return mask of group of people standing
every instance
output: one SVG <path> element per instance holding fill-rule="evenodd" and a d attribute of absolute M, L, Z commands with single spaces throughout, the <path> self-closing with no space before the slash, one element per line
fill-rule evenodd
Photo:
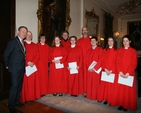
<path fill-rule="evenodd" d="M 11 89 L 10 90 L 8 108 L 9 106 L 10 111 L 15 111 L 14 107 L 15 105 L 22 106 L 19 102 L 20 93 L 21 91 L 21 101 L 25 102 L 33 100 L 38 99 L 42 96 L 48 94 L 53 94 L 53 96 L 63 96 L 63 94 L 68 94 L 72 96 L 84 95 L 86 98 L 100 102 L 104 101 L 104 105 L 108 103 L 112 106 L 119 106 L 117 110 L 122 110 L 127 111 L 127 109 L 133 110 L 137 110 L 136 80 L 134 71 L 135 71 L 137 64 L 137 55 L 136 50 L 130 47 L 131 39 L 130 35 L 125 35 L 122 39 L 123 47 L 118 49 L 117 50 L 115 38 L 109 36 L 106 47 L 107 48 L 103 49 L 97 45 L 98 41 L 97 37 L 89 37 L 87 28 L 85 27 L 82 28 L 82 36 L 77 42 L 77 37 L 73 36 L 69 37 L 69 31 L 62 31 L 62 40 L 60 36 L 55 36 L 52 43 L 52 47 L 49 47 L 46 43 L 46 38 L 44 34 L 39 35 L 39 42 L 36 44 L 32 42 L 32 34 L 25 26 L 21 26 L 18 30 L 18 36 L 10 40 L 4 53 L 5 64 L 10 73 L 12 81 Z M 117 83 L 119 76 L 125 79 L 129 77 L 129 76 L 133 76 L 133 83 L 132 87 Z M 105 72 L 108 76 L 111 74 L 115 74 L 114 83 L 103 81 L 101 79 L 102 72 Z M 28 66 L 32 67 L 36 66 L 37 70 L 32 75 L 27 76 L 24 70 Z M 24 44 L 22 47 L 22 42 L 25 37 Z M 91 68 L 91 65 L 94 61 L 94 64 Z"/>

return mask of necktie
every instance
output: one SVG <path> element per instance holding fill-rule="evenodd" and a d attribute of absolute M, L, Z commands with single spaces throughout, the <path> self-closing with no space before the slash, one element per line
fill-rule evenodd
<path fill-rule="evenodd" d="M 25 51 L 25 48 L 24 41 L 22 40 L 21 39 L 21 44 L 23 48 L 25 54 L 26 49 Z"/>
<path fill-rule="evenodd" d="M 21 40 L 22 47 L 24 48 L 24 42 L 25 41 Z"/>

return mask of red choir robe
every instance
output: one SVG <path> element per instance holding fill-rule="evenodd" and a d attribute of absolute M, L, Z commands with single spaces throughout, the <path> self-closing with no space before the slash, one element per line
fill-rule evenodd
<path fill-rule="evenodd" d="M 82 53 L 83 57 L 83 68 L 82 66 L 83 70 L 83 80 L 84 92 L 86 92 L 87 80 L 87 71 L 85 62 L 86 60 L 86 55 L 87 51 L 91 48 L 90 39 L 89 35 L 87 38 L 81 37 L 83 38 L 81 38 L 77 41 L 77 45 L 81 47 L 82 49 L 83 55 Z"/>
<path fill-rule="evenodd" d="M 134 72 L 136 68 L 137 64 L 137 55 L 136 50 L 130 47 L 127 49 L 126 50 L 123 46 L 123 48 L 120 48 L 117 53 L 116 67 L 117 69 L 116 85 L 115 90 L 113 95 L 113 97 L 114 95 L 113 100 L 111 104 L 113 106 L 122 106 L 126 109 L 135 110 L 137 109 L 137 102 L 136 85 L 136 81 L 135 72 Z M 132 87 L 124 85 L 118 84 L 118 77 L 119 72 L 123 72 L 123 74 L 129 73 L 130 76 L 134 76 L 134 80 L 133 85 Z"/>
<path fill-rule="evenodd" d="M 82 60 L 83 62 L 82 58 L 83 60 L 82 55 L 82 51 L 81 47 L 80 47 L 76 45 L 76 46 L 72 48 L 72 47 L 67 48 L 67 56 L 68 54 L 67 59 L 67 65 L 68 67 L 69 65 L 68 63 L 75 62 L 77 63 L 77 66 L 79 66 L 78 73 L 76 74 L 70 74 L 70 70 L 67 70 L 68 86 L 68 94 L 73 95 L 77 95 L 82 94 L 84 93 L 82 83 L 83 81 L 82 76 L 83 78 L 82 67 Z"/>
<path fill-rule="evenodd" d="M 40 88 L 39 84 L 38 71 L 35 72 L 29 76 L 27 78 L 27 76 L 25 73 L 24 76 L 22 88 L 21 97 L 21 101 L 23 102 L 35 100 L 35 99 L 40 98 Z M 36 66 L 37 68 L 37 64 L 39 59 L 39 55 L 37 45 L 35 43 L 31 42 L 31 44 L 26 43 L 26 66 L 28 66 L 28 62 L 30 61 L 34 63 Z"/>
<path fill-rule="evenodd" d="M 62 39 L 61 42 L 63 46 L 63 47 L 67 48 L 70 47 L 70 41 L 68 40 L 66 41 Z"/>
<path fill-rule="evenodd" d="M 67 53 L 65 48 L 64 47 L 60 47 L 60 46 L 58 47 L 54 47 L 50 48 L 49 56 L 50 64 L 50 68 L 49 83 L 49 92 L 50 94 L 59 93 L 66 93 L 67 91 L 67 80 L 66 69 L 67 71 L 66 66 L 66 61 Z M 61 57 L 62 55 L 62 59 L 60 61 L 61 65 L 63 62 L 64 68 L 56 69 L 55 65 L 56 64 L 51 61 L 54 60 L 55 57 Z"/>
<path fill-rule="evenodd" d="M 108 48 L 107 50 L 105 49 L 103 50 L 102 61 L 102 68 L 104 72 L 104 69 L 112 70 L 112 73 L 115 74 L 116 74 L 116 60 L 117 50 L 114 50 L 114 48 Z M 113 95 L 113 91 L 115 87 L 115 83 L 105 82 L 106 81 L 101 81 L 100 83 L 98 95 L 98 101 L 102 101 L 105 100 L 109 103 L 111 103 Z"/>
<path fill-rule="evenodd" d="M 88 68 L 93 61 L 96 61 L 97 63 L 94 67 L 95 70 L 98 70 L 101 66 L 102 68 L 101 64 L 102 56 L 102 51 L 103 51 L 101 47 L 96 46 L 96 48 L 94 49 L 90 48 L 92 49 L 89 49 L 86 55 L 86 59 L 87 73 L 87 92 L 86 94 L 87 98 L 94 100 L 97 100 L 98 93 L 100 82 L 100 73 L 98 74 L 95 72 L 90 72 L 89 73 Z"/>
<path fill-rule="evenodd" d="M 38 71 L 39 75 L 38 73 L 39 77 L 40 91 L 41 95 L 44 95 L 48 93 L 48 81 L 49 77 L 48 72 L 48 63 L 49 59 L 48 61 L 49 53 L 49 46 L 46 44 L 43 45 L 40 43 L 37 44 L 38 47 L 40 58 L 38 62 Z"/>

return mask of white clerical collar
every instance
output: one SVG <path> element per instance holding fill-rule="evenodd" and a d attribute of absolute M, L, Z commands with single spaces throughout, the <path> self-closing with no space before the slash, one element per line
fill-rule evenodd
<path fill-rule="evenodd" d="M 123 48 L 127 49 L 130 48 L 128 47 L 130 46 L 126 47 Z"/>
<path fill-rule="evenodd" d="M 70 48 L 73 48 L 77 45 L 75 44 L 70 46 L 72 47 Z"/>
<path fill-rule="evenodd" d="M 25 43 L 31 44 L 31 41 L 24 40 L 27 42 Z"/>
<path fill-rule="evenodd" d="M 113 46 L 109 46 L 109 48 L 113 48 Z"/>
<path fill-rule="evenodd" d="M 97 46 L 92 46 L 92 49 L 94 49 L 98 46 L 96 45 Z"/>
<path fill-rule="evenodd" d="M 57 45 L 55 46 L 58 47 L 61 45 L 59 44 Z"/>
<path fill-rule="evenodd" d="M 41 45 L 45 45 L 45 43 L 41 43 L 40 41 Z"/>

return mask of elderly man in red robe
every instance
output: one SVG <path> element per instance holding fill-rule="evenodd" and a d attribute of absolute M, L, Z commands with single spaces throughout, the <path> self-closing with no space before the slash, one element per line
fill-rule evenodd
<path fill-rule="evenodd" d="M 83 54 L 82 52 L 83 58 L 83 83 L 82 83 L 84 90 L 84 92 L 86 92 L 87 78 L 86 72 L 87 72 L 85 61 L 86 61 L 86 54 L 89 48 L 90 49 L 91 48 L 90 39 L 90 37 L 88 35 L 88 29 L 85 27 L 83 27 L 82 30 L 82 37 L 78 40 L 77 45 L 81 47 L 82 49 Z"/>

